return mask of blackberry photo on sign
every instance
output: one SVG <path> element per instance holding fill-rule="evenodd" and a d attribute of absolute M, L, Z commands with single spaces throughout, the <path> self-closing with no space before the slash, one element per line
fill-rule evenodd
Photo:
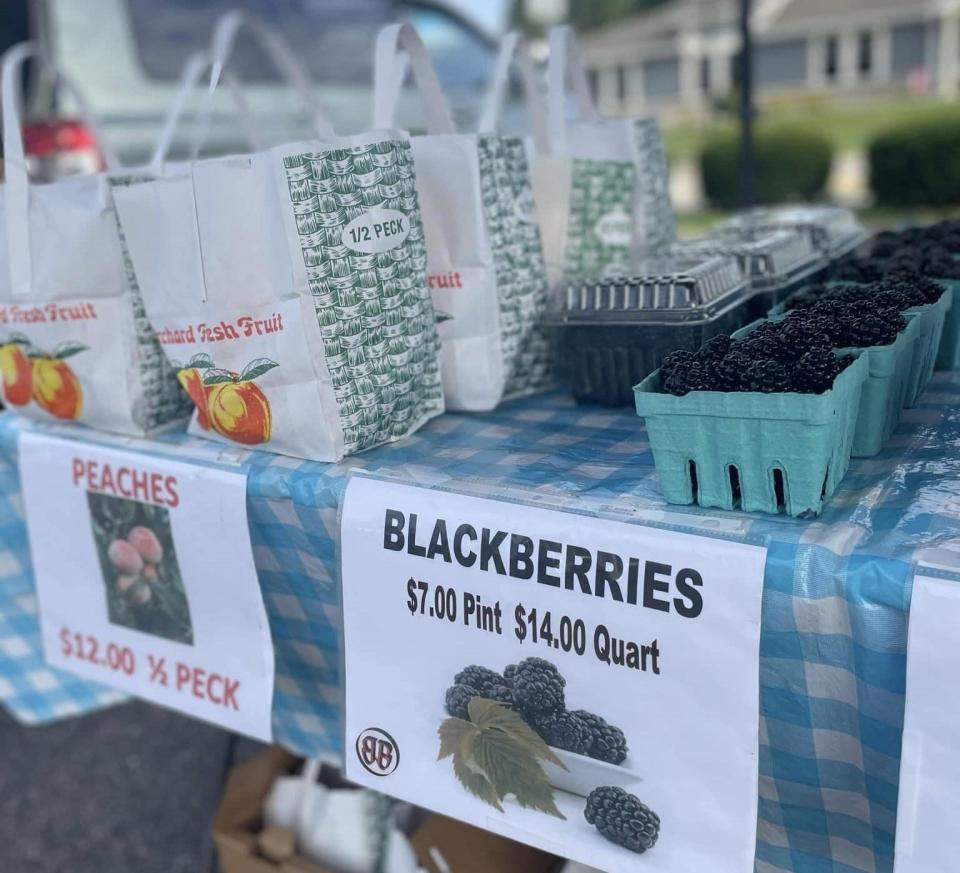
<path fill-rule="evenodd" d="M 629 780 L 633 772 L 627 767 L 628 743 L 624 732 L 599 715 L 584 709 L 570 710 L 566 704 L 568 694 L 575 694 L 555 664 L 545 658 L 531 657 L 505 667 L 502 672 L 481 664 L 471 664 L 456 672 L 442 699 L 448 718 L 440 724 L 440 762 L 452 757 L 453 772 L 464 789 L 502 812 L 502 800 L 513 795 L 520 805 L 563 819 L 555 800 L 557 791 L 582 798 L 584 819 L 604 838 L 630 852 L 642 853 L 653 847 L 659 835 L 660 819 L 640 799 L 619 786 L 606 784 L 614 772 L 623 772 Z M 711 345 L 710 352 L 722 357 L 731 344 L 722 340 Z M 640 784 L 635 777 L 629 784 Z"/>
<path fill-rule="evenodd" d="M 545 659 L 532 657 L 520 662 L 511 673 L 511 680 L 515 703 L 520 710 L 528 714 L 556 711 L 564 707 L 564 687 L 566 682 L 554 665 Z"/>
<path fill-rule="evenodd" d="M 602 835 L 613 842 L 633 852 L 642 853 L 654 847 L 659 836 L 660 818 L 635 796 L 618 787 L 598 787 L 588 796 L 584 814 L 587 821 L 595 826 Z"/>

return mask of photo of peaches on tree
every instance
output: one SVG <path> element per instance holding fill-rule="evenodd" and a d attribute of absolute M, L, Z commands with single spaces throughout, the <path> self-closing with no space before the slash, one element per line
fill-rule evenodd
<path fill-rule="evenodd" d="M 204 430 L 211 430 L 232 441 L 247 445 L 267 443 L 271 439 L 272 419 L 269 401 L 263 391 L 253 380 L 280 365 L 267 358 L 258 358 L 248 363 L 240 373 L 216 367 L 209 354 L 200 353 L 193 356 L 185 366 L 172 361 L 180 383 L 197 408 L 197 423 Z"/>
<path fill-rule="evenodd" d="M 87 496 L 93 533 L 106 589 L 109 622 L 114 624 L 181 643 L 193 645 L 193 632 L 188 602 L 176 556 L 167 508 L 88 491 Z"/>
<path fill-rule="evenodd" d="M 32 401 L 52 416 L 65 420 L 75 420 L 80 417 L 83 407 L 83 394 L 79 381 L 65 360 L 74 355 L 88 350 L 88 346 L 73 342 L 61 342 L 51 354 L 34 348 L 26 337 L 15 333 L 7 341 L 0 341 L 0 376 L 2 380 L 2 397 L 12 407 L 24 407 Z"/>

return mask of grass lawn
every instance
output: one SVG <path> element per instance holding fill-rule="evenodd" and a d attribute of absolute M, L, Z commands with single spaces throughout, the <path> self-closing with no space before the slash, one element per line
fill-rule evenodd
<path fill-rule="evenodd" d="M 821 131 L 828 135 L 837 150 L 865 149 L 878 132 L 946 113 L 960 114 L 960 105 L 922 96 L 906 96 L 895 98 L 828 99 L 817 94 L 780 100 L 762 107 L 758 116 L 760 125 L 798 125 Z M 736 130 L 737 122 L 729 113 L 706 121 L 681 121 L 665 124 L 664 131 L 669 156 L 673 160 L 691 159 L 697 156 L 704 142 L 719 132 Z"/>

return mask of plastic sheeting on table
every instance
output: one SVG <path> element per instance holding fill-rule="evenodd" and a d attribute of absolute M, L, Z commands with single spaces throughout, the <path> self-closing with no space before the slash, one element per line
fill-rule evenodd
<path fill-rule="evenodd" d="M 662 500 L 642 424 L 630 411 L 577 407 L 564 396 L 548 395 L 505 404 L 493 415 L 444 415 L 401 444 L 379 448 L 334 466 L 257 453 L 241 454 L 175 432 L 152 444 L 123 440 L 121 444 L 198 463 L 238 465 L 248 473 L 248 507 L 254 551 L 277 655 L 273 723 L 276 740 L 305 755 L 340 750 L 340 615 L 336 576 L 337 506 L 350 471 L 362 468 L 420 485 L 570 509 L 581 513 L 761 542 L 768 546 L 761 642 L 760 797 L 756 871 L 887 873 L 892 870 L 905 676 L 907 614 L 915 564 L 960 580 L 960 375 L 940 374 L 879 456 L 855 461 L 837 493 L 818 520 L 804 520 L 666 506 Z M 23 419 L 0 415 L 0 700 L 20 719 L 38 722 L 105 704 L 114 695 L 43 666 L 32 600 L 32 584 L 15 469 L 18 432 L 28 425 Z M 98 442 L 117 442 L 109 437 L 73 430 L 72 436 Z M 24 677 L 31 671 L 43 671 L 41 682 Z"/>

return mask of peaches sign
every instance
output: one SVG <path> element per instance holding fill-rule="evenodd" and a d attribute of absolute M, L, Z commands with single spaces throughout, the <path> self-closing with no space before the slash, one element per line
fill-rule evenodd
<path fill-rule="evenodd" d="M 26 431 L 20 440 L 20 468 L 46 660 L 55 666 L 258 739 L 270 741 L 274 667 L 272 643 L 252 552 L 246 510 L 246 478 L 234 470 L 199 466 L 141 452 Z"/>

